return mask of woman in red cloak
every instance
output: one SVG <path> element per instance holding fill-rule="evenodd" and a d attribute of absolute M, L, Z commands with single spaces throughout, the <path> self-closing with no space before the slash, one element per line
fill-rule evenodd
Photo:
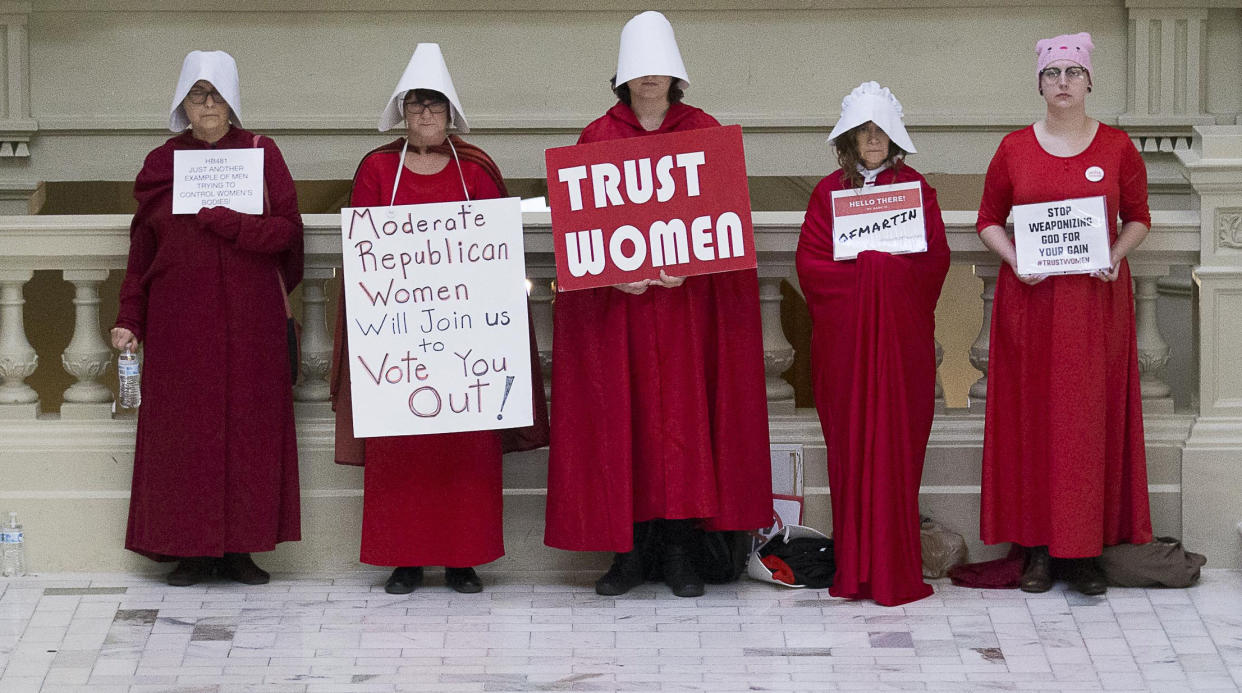
<path fill-rule="evenodd" d="M 681 278 L 661 273 L 661 280 L 559 293 L 555 305 L 553 357 L 554 426 L 549 464 L 546 545 L 572 550 L 617 551 L 613 566 L 594 586 L 600 595 L 620 595 L 644 581 L 648 571 L 640 545 L 658 544 L 663 579 L 678 597 L 703 595 L 704 585 L 690 558 L 698 530 L 750 530 L 769 525 L 772 516 L 768 429 L 756 271 L 750 270 Z M 645 12 L 632 19 L 624 28 L 614 90 L 620 101 L 583 131 L 579 144 L 717 126 L 718 122 L 703 111 L 679 102 L 688 82 L 670 25 L 660 12 Z"/>
<path fill-rule="evenodd" d="M 1039 593 L 1051 588 L 1050 556 L 1071 559 L 1068 572 L 1072 587 L 1085 594 L 1104 593 L 1106 582 L 1095 561 L 1105 545 L 1148 542 L 1152 539 L 1147 492 L 1146 466 L 1131 279 L 1125 256 L 1140 244 L 1150 230 L 1145 164 L 1126 134 L 1086 116 L 1085 100 L 1092 87 L 1091 37 L 1082 33 L 1043 40 L 1037 43 L 1037 82 L 1047 107 L 1045 119 L 1004 138 L 988 169 L 977 225 L 982 241 L 1003 260 L 996 289 L 991 332 L 982 483 L 981 534 L 986 543 L 1013 542 L 1027 548 L 1021 589 Z M 1111 266 L 1087 275 L 1017 275 L 1015 248 L 1004 227 L 1013 205 L 1096 197 L 1106 198 Z"/>
<path fill-rule="evenodd" d="M 854 599 L 870 598 L 882 605 L 893 606 L 930 596 L 933 589 L 922 581 L 918 497 L 926 446 L 933 418 L 935 379 L 934 311 L 949 265 L 949 252 L 935 190 L 903 158 L 915 151 L 901 122 L 901 106 L 888 89 L 869 81 L 856 88 L 843 102 L 841 118 L 831 136 L 841 168 L 821 181 L 812 193 L 796 254 L 798 277 L 812 316 L 812 372 L 815 400 L 827 444 L 836 570 L 830 595 Z M 834 192 L 910 182 L 920 183 L 926 251 L 901 254 L 864 249 L 855 259 L 834 260 Z"/>
<path fill-rule="evenodd" d="M 286 327 L 285 292 L 302 279 L 302 228 L 293 181 L 275 143 L 240 128 L 240 101 L 236 64 L 228 53 L 193 51 L 185 59 L 170 118 L 170 129 L 180 133 L 148 154 L 134 188 L 139 205 L 131 226 L 130 250 L 112 342 L 116 348 L 133 350 L 144 343 L 143 377 L 126 548 L 155 559 L 181 561 L 167 577 L 169 585 L 192 585 L 218 571 L 243 584 L 265 584 L 270 576 L 255 565 L 249 553 L 272 550 L 278 542 L 300 539 L 298 468 Z M 224 207 L 203 208 L 196 214 L 172 214 L 174 152 L 261 147 L 266 209 L 261 215 L 243 214 Z"/>
<path fill-rule="evenodd" d="M 503 557 L 502 490 L 502 451 L 531 449 L 547 444 L 547 417 L 532 330 L 532 372 L 535 400 L 535 425 L 526 429 L 365 438 L 361 441 L 353 436 L 344 294 L 338 308 L 332 375 L 332 398 L 336 415 L 336 460 L 343 464 L 362 464 L 365 460 L 361 562 L 396 567 L 384 587 L 389 594 L 407 594 L 423 583 L 423 565 L 445 565 L 445 583 L 459 593 L 479 593 L 484 587 L 473 567 Z M 388 130 L 404 118 L 406 136 L 366 154 L 355 174 L 350 207 L 420 204 L 498 198 L 508 196 L 498 166 L 481 150 L 446 130 L 469 131 L 438 44 L 419 44 L 381 119 L 380 131 Z"/>

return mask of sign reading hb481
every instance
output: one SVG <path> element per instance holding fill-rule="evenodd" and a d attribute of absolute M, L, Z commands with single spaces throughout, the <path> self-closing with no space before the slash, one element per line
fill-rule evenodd
<path fill-rule="evenodd" d="M 576 290 L 658 278 L 661 271 L 676 277 L 754 268 L 756 261 L 740 126 L 728 126 L 555 148 L 545 151 L 559 291 Z"/>

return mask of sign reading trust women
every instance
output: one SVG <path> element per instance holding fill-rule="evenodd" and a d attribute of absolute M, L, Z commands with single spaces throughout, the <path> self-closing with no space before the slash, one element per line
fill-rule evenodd
<path fill-rule="evenodd" d="M 659 278 L 661 270 L 672 276 L 689 276 L 757 267 L 740 126 L 726 126 L 549 149 L 545 153 L 559 291 L 567 291 Z"/>
<path fill-rule="evenodd" d="M 1018 273 L 1024 275 L 1083 274 L 1110 267 L 1110 246 L 1106 218 L 1106 204 L 1103 195 L 1053 202 L 1018 205 L 1013 206 L 1014 236 Z"/>
<path fill-rule="evenodd" d="M 368 437 L 500 429 L 531 425 L 533 416 L 522 226 L 518 198 L 382 207 L 344 208 L 341 212 L 342 246 L 354 426 L 357 437 Z"/>

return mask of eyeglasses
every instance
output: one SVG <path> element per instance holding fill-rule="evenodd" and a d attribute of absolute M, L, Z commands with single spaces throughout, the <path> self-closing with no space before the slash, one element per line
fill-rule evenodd
<path fill-rule="evenodd" d="M 1077 66 L 1070 66 L 1063 70 L 1058 67 L 1050 67 L 1046 68 L 1039 73 L 1041 78 L 1045 81 L 1052 82 L 1059 80 L 1063 72 L 1067 80 L 1071 81 L 1075 81 L 1083 79 L 1089 74 L 1085 67 Z"/>
<path fill-rule="evenodd" d="M 191 89 L 186 96 L 186 100 L 190 103 L 196 105 L 201 105 L 205 104 L 208 97 L 210 96 L 216 104 L 226 104 L 225 100 L 219 92 L 215 90 L 210 91 L 198 89 Z"/>
<path fill-rule="evenodd" d="M 407 113 L 414 115 L 420 115 L 429 110 L 432 114 L 439 115 L 446 113 L 448 109 L 448 103 L 443 101 L 408 101 L 404 103 L 404 108 Z"/>

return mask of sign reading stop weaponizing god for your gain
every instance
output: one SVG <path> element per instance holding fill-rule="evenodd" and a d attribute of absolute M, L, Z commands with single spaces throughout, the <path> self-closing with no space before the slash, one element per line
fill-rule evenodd
<path fill-rule="evenodd" d="M 174 152 L 173 196 L 173 214 L 196 214 L 200 208 L 221 206 L 246 214 L 262 214 L 264 202 L 263 190 L 264 180 L 264 150 L 260 148 L 210 150 L 178 150 Z"/>
<path fill-rule="evenodd" d="M 661 270 L 674 277 L 756 268 L 748 190 L 740 125 L 629 138 L 550 149 L 545 154 L 559 291 L 583 289 L 659 278 Z"/>
<path fill-rule="evenodd" d="M 504 429 L 531 425 L 533 416 L 523 239 L 518 198 L 384 207 L 346 208 L 341 211 L 342 245 L 350 375 L 355 434 L 368 437 Z"/>
<path fill-rule="evenodd" d="M 1110 267 L 1110 248 L 1105 197 L 1101 196 L 1013 206 L 1014 238 L 1017 260 L 1017 273 L 1022 275 L 1083 274 Z"/>

